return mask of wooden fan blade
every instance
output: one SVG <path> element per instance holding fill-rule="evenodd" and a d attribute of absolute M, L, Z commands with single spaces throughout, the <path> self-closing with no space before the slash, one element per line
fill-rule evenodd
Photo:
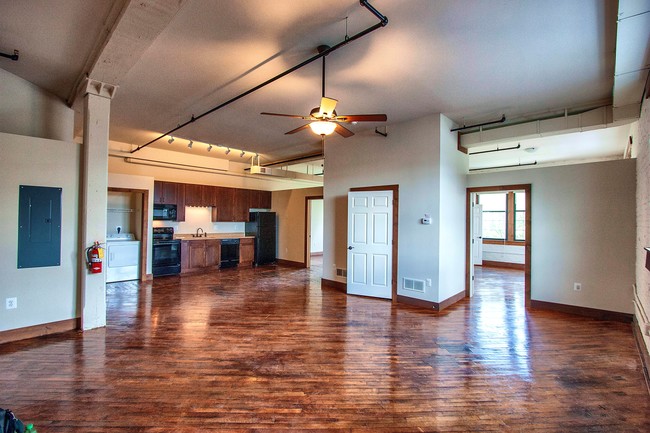
<path fill-rule="evenodd" d="M 311 118 L 309 117 L 304 117 L 306 116 L 288 114 L 276 113 L 262 112 L 261 115 L 280 116 L 285 117 L 298 118 L 306 120 L 308 120 Z"/>
<path fill-rule="evenodd" d="M 285 135 L 293 134 L 305 129 L 309 127 L 309 124 L 306 124 L 285 133 Z"/>
<path fill-rule="evenodd" d="M 319 117 L 323 118 L 324 117 L 331 117 L 333 114 L 338 100 L 326 97 L 322 97 L 319 112 Z"/>
<path fill-rule="evenodd" d="M 353 132 L 339 124 L 337 124 L 335 130 L 337 133 L 345 138 L 353 136 L 354 134 Z"/>
<path fill-rule="evenodd" d="M 362 114 L 360 115 L 342 115 L 336 116 L 334 120 L 336 121 L 349 123 L 354 122 L 382 122 L 387 121 L 387 114 Z"/>

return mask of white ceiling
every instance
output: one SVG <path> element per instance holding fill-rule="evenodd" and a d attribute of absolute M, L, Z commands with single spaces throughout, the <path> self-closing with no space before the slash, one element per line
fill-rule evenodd
<path fill-rule="evenodd" d="M 462 125 L 497 119 L 505 114 L 510 121 L 559 110 L 612 104 L 615 71 L 617 2 L 605 0 L 436 0 L 375 0 L 370 3 L 389 19 L 389 24 L 327 56 L 327 95 L 339 100 L 338 114 L 387 113 L 388 124 L 440 112 Z M 316 45 L 337 43 L 354 34 L 379 21 L 356 0 L 330 0 L 326 2 L 298 0 L 175 0 L 140 0 L 139 5 L 167 2 L 181 6 L 150 44 L 122 77 L 111 107 L 110 139 L 138 146 L 314 55 Z M 42 87 L 68 100 L 80 75 L 91 69 L 87 62 L 100 50 L 124 3 L 101 0 L 0 0 L 0 52 L 21 51 L 18 63 L 0 58 L 0 67 Z M 300 119 L 260 116 L 261 111 L 304 114 L 319 104 L 321 61 L 317 61 L 177 132 L 177 140 L 170 146 L 164 139 L 151 146 L 187 152 L 187 140 L 198 142 L 190 152 L 206 152 L 202 142 L 225 146 L 209 156 L 223 157 L 226 146 L 263 155 L 263 163 L 320 151 L 320 139 L 306 130 L 286 137 L 283 133 L 304 124 Z M 349 125 L 356 132 L 379 124 Z M 122 57 L 137 56 L 126 49 Z M 232 151 L 228 158 L 240 158 Z"/>

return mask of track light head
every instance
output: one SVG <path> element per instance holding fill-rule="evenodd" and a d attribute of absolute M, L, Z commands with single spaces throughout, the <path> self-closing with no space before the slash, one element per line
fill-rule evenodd
<path fill-rule="evenodd" d="M 245 155 L 245 151 L 242 150 L 240 156 L 241 157 L 243 157 Z"/>
<path fill-rule="evenodd" d="M 225 150 L 225 155 L 228 155 L 231 151 L 230 147 L 229 149 L 228 147 L 226 151 Z"/>
<path fill-rule="evenodd" d="M 187 147 L 191 149 L 193 144 L 193 142 L 194 141 L 190 140 L 187 145 Z"/>
<path fill-rule="evenodd" d="M 173 136 L 170 136 L 169 140 L 168 138 L 168 143 L 171 144 L 173 143 L 175 139 L 174 138 Z"/>
<path fill-rule="evenodd" d="M 213 146 L 210 144 L 207 149 L 208 152 L 210 152 Z"/>

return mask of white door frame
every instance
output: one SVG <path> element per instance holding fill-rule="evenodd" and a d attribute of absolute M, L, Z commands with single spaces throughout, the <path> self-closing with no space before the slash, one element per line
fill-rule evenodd
<path fill-rule="evenodd" d="M 305 226 L 304 249 L 304 268 L 310 268 L 311 240 L 311 200 L 323 200 L 323 196 L 321 195 L 319 196 L 305 196 Z"/>

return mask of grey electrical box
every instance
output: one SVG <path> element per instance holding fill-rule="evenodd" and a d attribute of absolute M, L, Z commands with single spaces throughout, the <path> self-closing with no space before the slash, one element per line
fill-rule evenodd
<path fill-rule="evenodd" d="M 25 268 L 55 266 L 60 266 L 61 254 L 61 204 L 62 188 L 20 185 L 19 190 L 18 251 L 17 268 Z"/>

